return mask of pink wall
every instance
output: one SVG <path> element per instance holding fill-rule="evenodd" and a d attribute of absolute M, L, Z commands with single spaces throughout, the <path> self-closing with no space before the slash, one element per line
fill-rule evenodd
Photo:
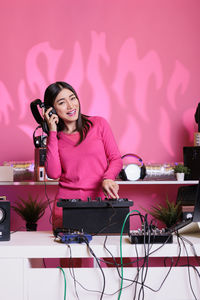
<path fill-rule="evenodd" d="M 1 36 L 0 59 L 1 72 L 0 79 L 0 123 L 1 149 L 0 163 L 11 160 L 33 160 L 32 134 L 36 125 L 29 108 L 30 102 L 36 98 L 43 98 L 43 94 L 47 85 L 57 80 L 65 80 L 72 84 L 78 91 L 82 105 L 82 111 L 87 114 L 104 116 L 110 123 L 122 154 L 129 152 L 136 153 L 142 157 L 145 163 L 152 162 L 162 163 L 167 162 L 182 161 L 182 146 L 193 146 L 193 134 L 197 129 L 194 119 L 194 113 L 199 100 L 200 56 L 200 37 L 199 33 L 200 23 L 200 2 L 196 0 L 178 0 L 168 1 L 150 0 L 146 1 L 126 0 L 73 0 L 13 1 L 9 0 L 0 4 L 0 16 Z M 14 189 L 3 188 L 2 192 L 8 193 L 10 199 L 14 200 L 16 196 Z M 134 192 L 122 188 L 122 193 L 134 198 Z M 165 188 L 157 194 L 163 193 L 162 197 L 166 193 Z M 151 199 L 157 198 L 152 190 Z M 141 197 L 137 187 L 134 191 Z M 28 192 L 23 189 L 20 193 Z M 41 223 L 45 226 L 45 220 Z"/>

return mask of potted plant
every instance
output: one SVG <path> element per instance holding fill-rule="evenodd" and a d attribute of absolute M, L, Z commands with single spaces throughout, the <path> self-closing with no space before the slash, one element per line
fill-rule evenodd
<path fill-rule="evenodd" d="M 26 227 L 27 231 L 36 231 L 37 229 L 37 222 L 44 214 L 46 209 L 49 204 L 49 200 L 38 200 L 38 196 L 37 195 L 34 199 L 30 194 L 27 199 L 23 199 L 22 197 L 18 197 L 19 201 L 14 205 L 12 205 L 12 207 L 16 213 L 22 217 L 22 219 L 26 221 Z"/>
<path fill-rule="evenodd" d="M 169 228 L 176 224 L 180 219 L 182 214 L 181 207 L 181 202 L 176 203 L 168 201 L 168 197 L 166 197 L 166 202 L 164 205 L 160 204 L 159 204 L 156 206 L 152 206 L 152 209 L 150 210 L 145 209 L 145 211 L 151 215 L 156 219 L 163 222 L 166 226 L 168 228 Z"/>
<path fill-rule="evenodd" d="M 184 180 L 184 176 L 185 174 L 189 174 L 190 173 L 190 169 L 182 164 L 181 163 L 175 164 L 174 168 L 173 166 L 174 172 L 178 181 L 182 181 Z"/>

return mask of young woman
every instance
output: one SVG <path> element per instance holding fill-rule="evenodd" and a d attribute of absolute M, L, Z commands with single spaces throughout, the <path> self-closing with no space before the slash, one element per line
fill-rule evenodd
<path fill-rule="evenodd" d="M 122 166 L 121 156 L 109 125 L 104 118 L 95 116 L 89 117 L 81 113 L 80 101 L 76 92 L 70 84 L 63 82 L 56 82 L 47 87 L 44 97 L 44 105 L 48 108 L 44 114 L 45 119 L 47 122 L 49 129 L 46 160 L 45 166 L 48 177 L 55 179 L 59 179 L 59 186 L 56 198 L 57 200 L 61 198 L 68 199 L 79 198 L 86 201 L 89 196 L 93 200 L 97 197 L 103 197 L 118 198 L 119 185 L 114 181 Z M 61 227 L 62 223 L 62 208 L 57 207 L 55 200 L 53 211 L 53 228 Z M 55 111 L 51 112 L 54 107 Z"/>

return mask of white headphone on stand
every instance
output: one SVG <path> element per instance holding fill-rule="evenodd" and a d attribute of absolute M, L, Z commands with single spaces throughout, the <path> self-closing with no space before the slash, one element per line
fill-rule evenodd
<path fill-rule="evenodd" d="M 122 159 L 126 157 L 132 157 L 136 158 L 139 162 L 139 165 L 135 163 L 130 163 L 124 166 L 122 170 L 120 171 L 119 176 L 123 181 L 128 181 L 126 180 L 134 181 L 140 179 L 144 179 L 144 178 L 146 175 L 146 168 L 142 160 L 138 155 L 129 153 L 122 156 Z"/>

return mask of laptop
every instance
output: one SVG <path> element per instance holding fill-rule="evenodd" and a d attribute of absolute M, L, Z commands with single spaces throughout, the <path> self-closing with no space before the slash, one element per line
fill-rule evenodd
<path fill-rule="evenodd" d="M 171 233 L 179 231 L 177 232 L 180 233 L 191 233 L 200 232 L 200 179 L 199 181 L 195 197 L 194 207 L 194 211 L 192 217 L 188 219 L 184 220 L 172 227 L 168 229 Z"/>

